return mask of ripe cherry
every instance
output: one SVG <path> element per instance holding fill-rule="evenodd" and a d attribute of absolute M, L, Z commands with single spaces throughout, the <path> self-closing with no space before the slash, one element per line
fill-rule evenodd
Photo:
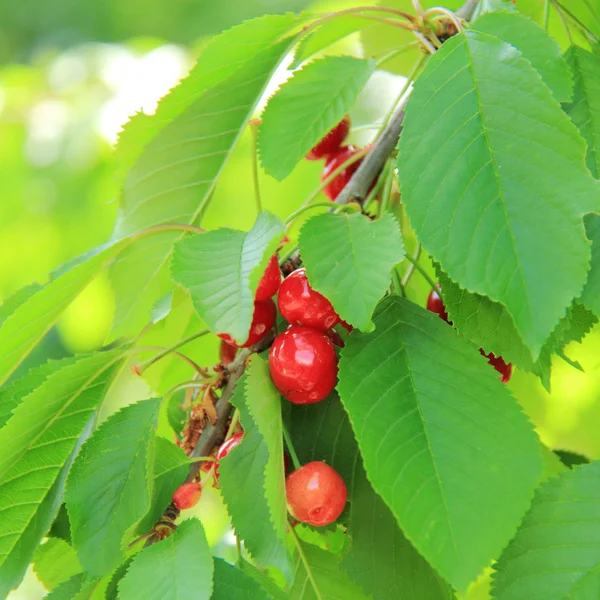
<path fill-rule="evenodd" d="M 437 314 L 441 318 L 449 324 L 448 314 L 442 299 L 439 294 L 439 293 L 432 289 L 427 299 L 426 308 L 430 311 Z M 438 287 L 441 292 L 441 289 L 438 285 Z"/>
<path fill-rule="evenodd" d="M 280 393 L 291 402 L 297 404 L 309 404 L 317 402 L 325 398 L 334 388 L 337 377 L 337 359 L 334 347 L 332 343 L 324 332 L 312 328 L 299 326 L 291 326 L 276 338 L 271 348 L 269 356 L 269 364 L 272 381 Z"/>
<path fill-rule="evenodd" d="M 194 507 L 198 502 L 201 496 L 202 489 L 200 483 L 196 482 L 183 483 L 172 495 L 172 502 L 177 509 L 182 510 L 188 509 Z"/>
<path fill-rule="evenodd" d="M 344 169 L 324 188 L 323 192 L 330 200 L 334 201 L 349 181 L 354 173 L 358 168 L 363 159 L 359 159 Z M 346 146 L 339 149 L 328 157 L 325 163 L 321 176 L 321 181 L 325 181 L 330 175 L 349 159 L 358 153 L 361 150 L 353 146 Z"/>
<path fill-rule="evenodd" d="M 258 301 L 264 301 L 269 299 L 276 294 L 279 288 L 281 277 L 277 255 L 273 255 L 270 260 L 257 288 L 255 299 Z"/>
<path fill-rule="evenodd" d="M 235 346 L 222 339 L 220 344 L 219 353 L 220 361 L 223 366 L 227 366 L 231 364 L 235 358 L 237 351 L 237 346 Z"/>
<path fill-rule="evenodd" d="M 219 461 L 229 454 L 231 450 L 240 444 L 243 438 L 243 432 L 240 432 L 233 435 L 221 445 L 217 451 L 216 455 L 215 470 L 214 472 L 215 480 L 218 484 L 219 478 Z"/>
<path fill-rule="evenodd" d="M 299 521 L 315 526 L 325 526 L 335 521 L 343 511 L 347 500 L 347 491 L 344 481 L 336 471 L 325 463 L 316 461 L 307 464 L 290 474 L 286 479 L 286 493 L 288 508 L 291 515 Z"/>
<path fill-rule="evenodd" d="M 325 135 L 319 143 L 310 150 L 306 157 L 309 160 L 318 160 L 324 158 L 328 155 L 333 153 L 341 146 L 348 134 L 350 129 L 350 120 L 348 116 L 345 116 L 343 120 Z"/>
<path fill-rule="evenodd" d="M 307 326 L 322 330 L 327 330 L 331 328 L 339 321 L 339 317 L 330 302 L 321 294 L 313 289 L 308 282 L 305 269 L 298 269 L 288 276 L 281 285 L 278 297 L 278 307 L 283 317 L 292 324 Z"/>
<path fill-rule="evenodd" d="M 276 319 L 277 312 L 273 300 L 269 298 L 268 300 L 262 301 L 256 301 L 254 305 L 254 312 L 249 334 L 245 342 L 241 344 L 237 344 L 235 340 L 228 334 L 222 333 L 217 335 L 229 344 L 239 347 L 247 348 L 253 346 L 263 338 L 274 326 Z"/>
<path fill-rule="evenodd" d="M 496 357 L 493 353 L 486 354 L 481 348 L 480 353 L 488 359 L 488 363 L 494 367 L 501 375 L 500 380 L 506 384 L 510 380 L 512 376 L 513 368 L 512 363 L 506 363 L 501 356 Z"/>

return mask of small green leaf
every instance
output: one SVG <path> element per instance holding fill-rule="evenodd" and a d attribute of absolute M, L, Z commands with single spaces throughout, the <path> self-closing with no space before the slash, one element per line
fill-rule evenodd
<path fill-rule="evenodd" d="M 20 547 L 19 554 L 26 555 L 21 545 L 41 523 L 35 518 L 48 509 L 49 521 L 43 530 L 37 532 L 39 536 L 31 552 L 49 527 L 61 503 L 62 482 L 53 491 L 53 486 L 66 474 L 70 458 L 76 450 L 78 441 L 102 399 L 111 374 L 111 367 L 122 357 L 122 350 L 118 349 L 81 358 L 75 364 L 71 362 L 48 377 L 44 383 L 23 399 L 6 425 L 0 431 L 0 550 L 0 565 L 11 560 L 11 554 Z M 52 497 L 56 490 L 58 497 Z"/>
<path fill-rule="evenodd" d="M 515 537 L 498 561 L 493 581 L 492 596 L 495 600 L 529 600 L 542 597 L 551 600 L 585 600 L 597 597 L 600 584 L 600 462 L 595 462 L 567 471 L 545 483 L 537 492 L 531 507 Z"/>
<path fill-rule="evenodd" d="M 244 541 L 247 549 L 260 566 L 275 566 L 286 576 L 291 575 L 291 564 L 286 545 L 286 532 L 287 514 L 285 494 L 280 397 L 272 385 L 266 361 L 254 354 L 246 374 L 237 385 L 232 403 L 240 412 L 240 420 L 244 430 L 242 443 L 219 462 L 219 482 L 235 531 Z M 249 504 L 248 498 L 254 499 Z"/>
<path fill-rule="evenodd" d="M 211 600 L 271 600 L 272 597 L 249 575 L 243 570 L 232 566 L 221 559 L 215 557 L 214 564 L 214 590 Z"/>
<path fill-rule="evenodd" d="M 470 30 L 449 40 L 430 58 L 411 95 L 399 145 L 398 169 L 404 204 L 419 240 L 450 277 L 466 289 L 505 305 L 534 360 L 539 356 L 543 345 L 575 297 L 580 295 L 589 270 L 590 250 L 582 225 L 585 213 L 600 209 L 600 188 L 584 165 L 584 141 L 532 66 L 510 45 L 493 36 Z"/>
<path fill-rule="evenodd" d="M 263 113 L 258 142 L 262 165 L 265 171 L 280 181 L 286 178 L 298 163 L 322 137 L 343 119 L 356 100 L 375 68 L 375 61 L 343 56 L 318 59 L 295 72 L 289 80 L 282 84 L 279 90 L 269 101 Z"/>
<path fill-rule="evenodd" d="M 301 254 L 311 286 L 329 299 L 341 318 L 359 329 L 369 331 L 373 329 L 371 318 L 376 305 L 389 287 L 391 268 L 404 258 L 404 249 L 397 221 L 391 213 L 386 213 L 375 222 L 360 214 L 335 214 L 327 213 L 311 218 L 302 228 L 299 240 Z"/>
<path fill-rule="evenodd" d="M 171 272 L 174 280 L 189 290 L 195 307 L 198 313 L 212 330 L 219 333 L 227 333 L 242 344 L 247 338 L 254 310 L 254 296 L 260 280 L 271 257 L 275 252 L 284 232 L 283 225 L 279 218 L 263 210 L 259 215 L 252 229 L 247 233 L 236 230 L 224 228 L 185 238 L 176 245 L 171 264 Z"/>
<path fill-rule="evenodd" d="M 84 579 L 84 573 L 76 574 L 70 579 L 62 584 L 45 597 L 45 600 L 74 600 L 81 591 Z"/>
<path fill-rule="evenodd" d="M 72 546 L 65 541 L 59 538 L 49 538 L 45 543 L 38 547 L 33 560 L 33 567 L 37 577 L 47 590 L 52 590 L 68 580 L 72 577 L 82 572 L 81 566 L 79 562 L 75 551 Z"/>
<path fill-rule="evenodd" d="M 41 284 L 34 283 L 20 289 L 4 300 L 0 307 L 0 326 L 3 324 L 7 317 L 9 317 L 17 308 L 28 300 L 30 296 L 31 296 L 42 288 Z"/>
<path fill-rule="evenodd" d="M 369 600 L 361 589 L 351 582 L 340 569 L 335 555 L 311 545 L 302 543 L 302 549 L 314 580 L 321 595 L 317 597 L 305 565 L 297 552 L 294 582 L 290 591 L 289 600 Z"/>
<path fill-rule="evenodd" d="M 210 600 L 213 587 L 213 559 L 201 524 L 196 518 L 182 521 L 173 535 L 143 550 L 134 558 L 126 575 L 119 583 L 119 600 L 176 600 L 192 597 L 196 600 Z"/>
<path fill-rule="evenodd" d="M 569 67 L 561 54 L 560 46 L 546 31 L 526 16 L 517 13 L 499 12 L 490 12 L 477 19 L 472 25 L 473 29 L 495 36 L 517 48 L 525 59 L 536 69 L 546 84 L 550 88 L 557 100 L 564 102 L 571 99 L 573 91 L 573 84 Z"/>
<path fill-rule="evenodd" d="M 124 560 L 123 538 L 150 509 L 151 475 L 155 429 L 161 399 L 150 399 L 130 405 L 113 415 L 99 427 L 84 445 L 71 470 L 67 483 L 66 502 L 71 524 L 73 545 L 86 572 L 98 576 L 108 574 Z"/>
<path fill-rule="evenodd" d="M 183 483 L 189 470 L 189 460 L 184 451 L 173 443 L 162 437 L 156 437 L 155 445 L 153 472 L 153 487 L 150 510 L 138 525 L 137 532 L 141 535 L 151 530 L 171 501 L 173 492 Z"/>
<path fill-rule="evenodd" d="M 461 592 L 501 550 L 511 538 L 528 506 L 542 469 L 537 437 L 518 405 L 474 346 L 435 315 L 399 297 L 389 297 L 379 306 L 374 319 L 377 330 L 369 335 L 354 331 L 341 353 L 338 390 L 351 421 L 370 482 L 392 511 L 403 531 L 428 562 Z"/>

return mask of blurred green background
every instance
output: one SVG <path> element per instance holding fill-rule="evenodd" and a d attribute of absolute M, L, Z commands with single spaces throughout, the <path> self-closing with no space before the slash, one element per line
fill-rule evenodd
<path fill-rule="evenodd" d="M 159 0 L 149 3 L 138 0 L 99 0 L 93 4 L 61 0 L 43 3 L 23 0 L 0 5 L 0 300 L 31 282 L 44 283 L 55 266 L 109 239 L 119 204 L 112 151 L 121 125 L 137 110 L 152 113 L 159 98 L 187 72 L 207 38 L 238 22 L 260 14 L 304 9 L 329 10 L 363 2 L 310 2 L 306 0 Z M 600 329 L 596 328 L 582 344 L 572 344 L 565 354 L 581 363 L 586 373 L 579 372 L 560 359 L 555 359 L 550 395 L 534 377 L 518 371 L 509 385 L 549 447 L 577 451 L 593 459 L 600 456 Z M 91 350 L 103 345 L 114 311 L 109 281 L 101 276 L 73 303 L 21 370 L 48 359 Z M 222 225 L 248 229 L 256 215 L 252 193 L 250 136 L 245 135 L 227 167 L 203 224 L 210 228 Z M 397 75 L 377 72 L 352 113 L 355 142 L 366 143 L 403 83 L 400 75 L 408 73 L 416 55 L 410 52 L 384 65 Z M 283 184 L 260 174 L 264 207 L 285 218 L 318 186 L 320 164 L 303 162 Z M 380 57 L 391 49 L 409 41 L 404 33 L 371 24 L 360 37 L 355 33 L 328 51 Z M 205 495 L 198 510 L 218 554 L 226 555 L 234 540 L 227 537 L 227 516 L 216 491 Z M 110 410 L 148 392 L 144 384 L 125 378 L 118 394 L 111 399 Z M 41 598 L 44 591 L 32 573 L 19 590 L 10 595 L 11 600 Z M 207 365 L 216 361 L 216 338 L 187 349 Z M 429 288 L 417 273 L 408 288 L 412 299 L 424 303 Z M 544 2 L 527 0 L 522 3 L 529 15 L 537 15 Z M 564 46 L 567 40 L 554 17 L 550 27 Z M 386 2 L 411 11 L 409 0 Z M 485 598 L 485 586 L 471 598 Z M 445 4 L 453 9 L 460 3 L 451 1 Z"/>

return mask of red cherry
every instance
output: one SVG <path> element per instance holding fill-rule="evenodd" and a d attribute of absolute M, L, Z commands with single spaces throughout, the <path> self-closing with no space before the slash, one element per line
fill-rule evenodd
<path fill-rule="evenodd" d="M 339 317 L 330 302 L 321 294 L 313 289 L 308 282 L 305 269 L 298 269 L 288 276 L 281 285 L 278 297 L 278 307 L 283 317 L 292 324 L 309 326 L 322 330 L 327 330 L 331 328 L 339 321 Z"/>
<path fill-rule="evenodd" d="M 325 398 L 333 389 L 336 383 L 337 375 L 337 359 L 333 345 L 325 333 L 309 327 L 291 326 L 276 338 L 271 348 L 269 356 L 269 364 L 272 381 L 280 393 L 291 402 L 297 404 L 309 404 L 317 402 Z"/>
<path fill-rule="evenodd" d="M 501 356 L 497 357 L 492 353 L 487 354 L 480 348 L 480 353 L 488 359 L 488 363 L 494 367 L 501 375 L 500 379 L 502 383 L 506 383 L 510 380 L 512 375 L 513 369 L 512 363 L 506 363 Z"/>
<path fill-rule="evenodd" d="M 347 167 L 342 171 L 324 188 L 323 192 L 330 200 L 334 201 L 349 181 L 354 173 L 358 168 L 363 159 L 360 159 Z M 328 177 L 344 163 L 360 151 L 360 149 L 350 146 L 346 146 L 339 149 L 327 158 L 321 176 L 321 181 L 325 181 Z"/>
<path fill-rule="evenodd" d="M 328 155 L 333 153 L 341 146 L 348 134 L 350 129 L 350 120 L 348 116 L 345 116 L 343 120 L 325 135 L 321 141 L 317 145 L 312 148 L 306 156 L 307 160 L 318 160 L 324 158 Z"/>
<path fill-rule="evenodd" d="M 427 299 L 426 308 L 430 311 L 437 314 L 441 318 L 449 324 L 448 314 L 442 299 L 439 294 L 439 293 L 432 289 Z M 441 292 L 441 287 L 437 286 L 440 290 Z"/>
<path fill-rule="evenodd" d="M 216 456 L 215 469 L 214 474 L 216 483 L 219 481 L 219 461 L 229 454 L 231 450 L 240 444 L 243 438 L 243 432 L 240 432 L 233 435 L 221 445 L 217 451 Z"/>
<path fill-rule="evenodd" d="M 200 484 L 196 482 L 183 483 L 173 494 L 172 501 L 177 509 L 182 510 L 188 509 L 194 507 L 198 502 L 201 496 L 202 489 Z"/>
<path fill-rule="evenodd" d="M 259 283 L 256 293 L 255 299 L 258 301 L 264 301 L 269 299 L 276 294 L 279 288 L 281 277 L 277 255 L 273 255 L 270 260 L 262 278 Z"/>
<path fill-rule="evenodd" d="M 223 338 L 220 344 L 219 353 L 220 361 L 223 366 L 227 366 L 231 364 L 235 358 L 237 351 L 237 346 L 231 344 L 224 339 Z M 219 337 L 221 337 L 227 334 L 223 334 Z"/>
<path fill-rule="evenodd" d="M 340 475 L 332 468 L 323 462 L 311 462 L 290 474 L 286 479 L 286 493 L 288 508 L 291 515 L 299 521 L 315 526 L 325 526 L 335 521 L 343 511 L 347 500 L 347 490 L 344 482 Z"/>
<path fill-rule="evenodd" d="M 254 311 L 253 318 L 250 329 L 249 336 L 243 344 L 238 344 L 229 334 L 223 333 L 217 335 L 229 344 L 239 347 L 247 348 L 253 346 L 263 338 L 273 327 L 275 323 L 277 313 L 275 305 L 272 299 L 262 301 L 256 301 L 254 305 Z"/>

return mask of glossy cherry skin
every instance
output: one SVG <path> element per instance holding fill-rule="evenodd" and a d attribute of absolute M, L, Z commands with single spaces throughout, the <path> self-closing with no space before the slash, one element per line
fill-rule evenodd
<path fill-rule="evenodd" d="M 336 176 L 323 190 L 324 194 L 333 202 L 349 181 L 354 173 L 358 168 L 363 159 L 359 159 L 347 167 Z M 344 163 L 361 150 L 353 146 L 346 146 L 339 149 L 328 157 L 325 163 L 321 176 L 321 181 L 325 181 L 328 177 Z"/>
<path fill-rule="evenodd" d="M 438 292 L 431 290 L 427 299 L 426 308 L 430 311 L 437 314 L 441 318 L 449 324 L 448 314 L 446 310 L 445 306 Z"/>
<path fill-rule="evenodd" d="M 219 461 L 229 454 L 231 450 L 240 444 L 243 438 L 243 432 L 240 432 L 233 435 L 221 445 L 217 451 L 216 456 L 215 468 L 214 473 L 215 480 L 218 484 L 219 478 Z"/>
<path fill-rule="evenodd" d="M 202 489 L 200 483 L 196 482 L 183 483 L 172 495 L 172 502 L 177 509 L 182 510 L 188 509 L 194 507 L 198 502 L 201 496 Z"/>
<path fill-rule="evenodd" d="M 337 359 L 333 344 L 324 332 L 312 328 L 299 326 L 292 326 L 277 336 L 271 348 L 269 356 L 269 364 L 272 381 L 280 393 L 291 402 L 297 404 L 309 404 L 317 402 L 325 398 L 333 389 L 336 383 L 337 375 Z"/>
<path fill-rule="evenodd" d="M 339 321 L 339 317 L 330 302 L 321 294 L 313 289 L 308 282 L 305 269 L 297 269 L 286 278 L 281 285 L 278 297 L 278 307 L 283 317 L 291 324 L 311 327 L 325 331 L 331 328 Z"/>
<path fill-rule="evenodd" d="M 277 255 L 273 255 L 270 260 L 263 276 L 260 281 L 256 292 L 255 299 L 258 301 L 264 301 L 269 299 L 275 295 L 279 288 L 281 280 L 281 273 L 279 267 L 278 259 Z"/>
<path fill-rule="evenodd" d="M 494 367 L 501 375 L 500 380 L 506 384 L 510 380 L 512 376 L 513 368 L 512 363 L 506 363 L 501 356 L 497 357 L 492 353 L 487 354 L 480 348 L 480 353 L 488 359 L 488 363 Z"/>
<path fill-rule="evenodd" d="M 223 339 L 222 340 L 219 349 L 219 354 L 220 362 L 223 366 L 227 366 L 231 364 L 235 358 L 238 348 Z"/>
<path fill-rule="evenodd" d="M 317 145 L 312 148 L 306 156 L 307 160 L 319 160 L 333 153 L 342 145 L 348 134 L 350 129 L 350 118 L 346 115 L 343 120 L 325 135 L 321 141 Z"/>
<path fill-rule="evenodd" d="M 268 300 L 262 301 L 256 301 L 254 305 L 254 313 L 248 337 L 244 343 L 239 344 L 228 334 L 222 333 L 217 336 L 224 340 L 229 344 L 238 347 L 248 348 L 259 342 L 273 327 L 276 321 L 277 311 L 273 300 L 269 298 Z"/>
<path fill-rule="evenodd" d="M 324 526 L 334 522 L 343 511 L 347 500 L 347 490 L 344 482 L 340 475 L 334 469 L 322 462 L 311 462 L 290 474 L 286 479 L 286 493 L 288 508 L 291 515 L 299 521 L 315 526 Z"/>

